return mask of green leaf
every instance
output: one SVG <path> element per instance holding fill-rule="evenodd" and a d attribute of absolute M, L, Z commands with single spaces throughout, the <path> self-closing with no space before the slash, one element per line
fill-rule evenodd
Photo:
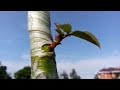
<path fill-rule="evenodd" d="M 62 36 L 64 36 L 64 34 L 60 29 L 56 29 L 57 32 Z"/>
<path fill-rule="evenodd" d="M 85 31 L 75 31 L 71 33 L 71 35 L 81 38 L 90 42 L 96 45 L 100 48 L 100 44 L 98 40 L 94 35 L 89 32 Z"/>
<path fill-rule="evenodd" d="M 64 32 L 69 33 L 71 32 L 72 26 L 69 24 L 57 24 L 57 27 L 63 30 Z"/>

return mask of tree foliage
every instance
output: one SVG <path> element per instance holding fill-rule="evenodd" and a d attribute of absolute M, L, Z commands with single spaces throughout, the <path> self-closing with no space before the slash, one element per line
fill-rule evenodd
<path fill-rule="evenodd" d="M 0 79 L 13 79 L 11 77 L 7 72 L 7 67 L 6 66 L 2 66 L 0 63 Z"/>
<path fill-rule="evenodd" d="M 72 69 L 72 72 L 70 74 L 71 79 L 81 79 L 79 75 L 77 75 L 77 73 L 75 69 Z"/>
<path fill-rule="evenodd" d="M 69 78 L 68 74 L 64 71 L 63 72 L 60 76 L 64 79 L 69 79 Z"/>
<path fill-rule="evenodd" d="M 24 67 L 24 68 L 17 71 L 14 75 L 15 79 L 30 79 L 31 73 L 31 67 L 28 66 Z M 68 74 L 64 71 L 60 74 L 59 78 L 64 79 L 81 79 L 79 75 L 77 75 L 77 73 L 75 69 L 72 69 L 71 73 L 69 74 Z"/>
<path fill-rule="evenodd" d="M 99 79 L 97 73 L 94 78 L 95 79 Z"/>
<path fill-rule="evenodd" d="M 27 66 L 22 69 L 18 71 L 14 74 L 15 79 L 30 79 L 31 77 L 31 67 Z"/>
<path fill-rule="evenodd" d="M 60 76 L 63 78 L 61 79 L 80 79 L 82 78 L 78 75 L 77 74 L 76 70 L 75 69 L 71 69 L 73 70 L 69 73 L 71 74 L 67 74 L 64 70 L 63 72 Z"/>

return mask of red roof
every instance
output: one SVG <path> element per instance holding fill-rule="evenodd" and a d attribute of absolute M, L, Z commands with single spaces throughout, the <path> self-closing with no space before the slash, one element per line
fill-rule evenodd
<path fill-rule="evenodd" d="M 120 68 L 117 68 L 111 67 L 109 68 L 104 68 L 99 71 L 100 72 L 120 72 Z"/>

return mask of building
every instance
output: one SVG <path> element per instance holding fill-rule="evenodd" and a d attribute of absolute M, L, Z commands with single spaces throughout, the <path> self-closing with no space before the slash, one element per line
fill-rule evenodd
<path fill-rule="evenodd" d="M 96 78 L 97 79 L 120 79 L 120 68 L 117 68 L 111 67 L 109 68 L 104 68 L 100 70 L 99 71 L 98 73 L 97 71 Z"/>

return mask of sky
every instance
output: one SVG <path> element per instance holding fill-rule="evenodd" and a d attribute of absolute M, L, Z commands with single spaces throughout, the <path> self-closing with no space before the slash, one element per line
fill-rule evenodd
<path fill-rule="evenodd" d="M 56 54 L 56 57 L 58 72 L 61 73 L 65 71 L 70 74 L 72 68 L 75 68 L 78 74 L 79 75 L 84 79 L 93 79 L 95 75 L 99 70 L 103 68 L 114 67 L 120 67 L 120 40 L 119 42 L 120 34 L 120 11 L 50 11 L 51 23 L 51 29 L 53 37 L 54 37 L 56 33 L 54 29 L 55 29 L 54 23 L 58 23 L 63 24 L 68 23 L 72 25 L 72 30 L 74 31 L 75 30 L 88 31 L 95 35 L 98 39 L 101 45 L 101 49 L 100 49 L 96 46 L 84 40 L 74 37 L 66 38 L 66 39 L 62 41 L 62 45 L 57 46 L 55 50 Z M 29 37 L 29 33 L 27 29 L 27 11 L 0 11 L 0 60 L 2 64 L 7 66 L 8 68 L 8 72 L 11 74 L 24 67 L 30 65 L 30 48 Z"/>

